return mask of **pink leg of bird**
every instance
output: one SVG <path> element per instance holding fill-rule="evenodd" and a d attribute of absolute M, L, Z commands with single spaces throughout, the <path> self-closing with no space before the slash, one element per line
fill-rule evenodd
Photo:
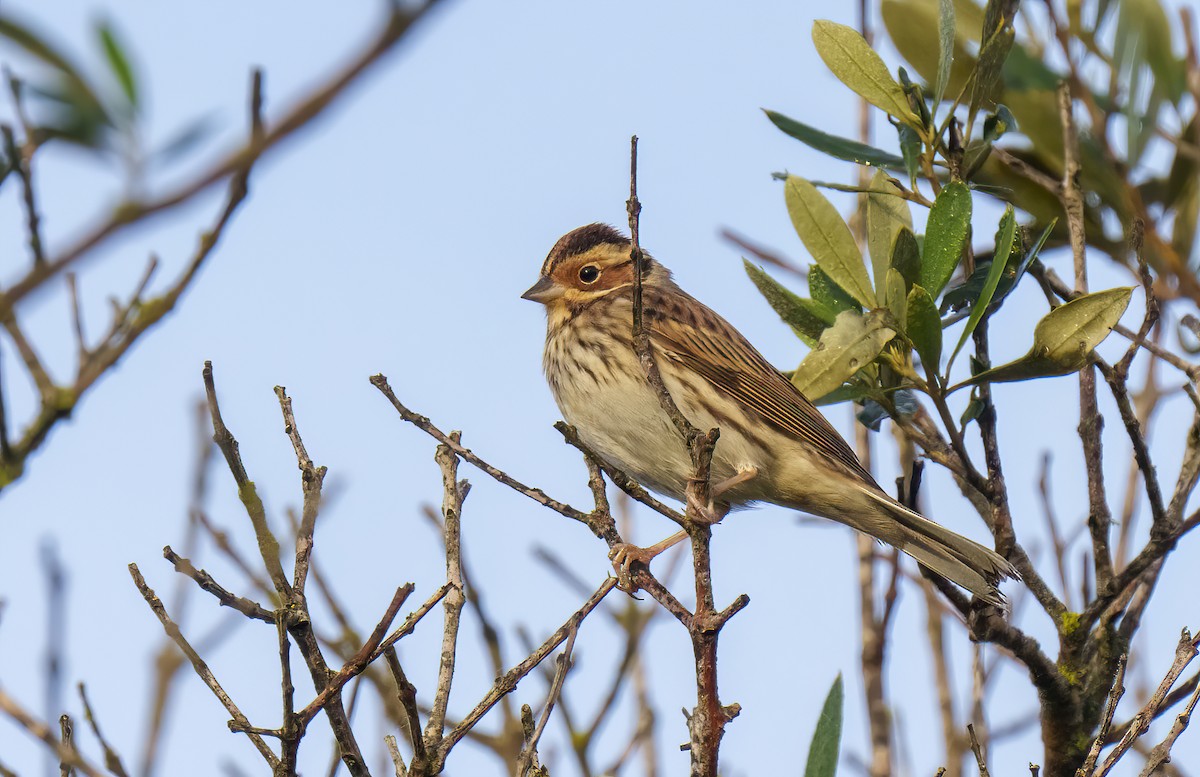
<path fill-rule="evenodd" d="M 625 582 L 630 580 L 632 564 L 639 563 L 648 567 L 650 562 L 657 556 L 687 538 L 687 532 L 681 531 L 653 545 L 644 548 L 628 543 L 619 543 L 611 548 L 609 556 L 624 588 Z M 717 503 L 718 498 L 730 489 L 752 479 L 758 475 L 758 469 L 751 467 L 711 486 L 709 504 L 702 506 L 697 504 L 689 498 L 688 503 L 698 514 L 701 521 L 712 524 L 719 522 L 728 512 L 731 506 L 727 503 Z"/>

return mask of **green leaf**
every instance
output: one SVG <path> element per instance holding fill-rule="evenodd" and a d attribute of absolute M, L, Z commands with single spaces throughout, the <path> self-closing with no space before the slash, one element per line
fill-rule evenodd
<path fill-rule="evenodd" d="M 832 318 L 836 318 L 837 314 L 847 310 L 860 310 L 859 306 L 851 296 L 839 286 L 817 265 L 810 269 L 808 279 L 810 295 L 813 301 L 830 312 Z"/>
<path fill-rule="evenodd" d="M 944 187 L 937 197 L 930 211 L 920 268 L 919 282 L 935 300 L 952 275 L 960 260 L 970 234 L 972 203 L 971 192 L 963 182 L 954 181 Z"/>
<path fill-rule="evenodd" d="M 904 167 L 909 177 L 910 185 L 915 189 L 917 185 L 917 177 L 920 171 L 920 158 L 923 148 L 923 142 L 916 130 L 904 124 L 897 124 L 897 129 L 901 151 L 904 163 Z"/>
<path fill-rule="evenodd" d="M 976 68 L 976 73 L 970 104 L 971 116 L 986 101 L 992 99 L 993 93 L 1000 80 L 1004 65 L 1015 40 L 1015 32 L 1013 24 L 1018 0 L 989 0 L 985 13 L 985 19 L 981 38 L 983 42 Z"/>
<path fill-rule="evenodd" d="M 937 306 L 927 291 L 919 285 L 913 285 L 908 295 L 907 302 L 906 335 L 921 358 L 923 363 L 932 374 L 939 370 L 943 333 L 942 326 Z"/>
<path fill-rule="evenodd" d="M 138 105 L 138 90 L 133 69 L 123 47 L 119 43 L 110 24 L 102 21 L 97 30 L 108 63 L 131 108 L 136 109 Z"/>
<path fill-rule="evenodd" d="M 1007 106 L 999 104 L 995 111 L 986 118 L 984 124 L 984 141 L 990 143 L 999 139 L 1007 132 L 1017 130 L 1017 121 Z"/>
<path fill-rule="evenodd" d="M 964 428 L 971 422 L 979 418 L 985 408 L 985 404 L 977 396 L 972 396 L 960 419 L 961 426 Z"/>
<path fill-rule="evenodd" d="M 819 341 L 822 332 L 833 323 L 834 317 L 823 308 L 812 301 L 798 296 L 780 284 L 760 268 L 743 259 L 746 272 L 760 292 L 783 321 L 788 324 L 799 338 L 811 347 Z"/>
<path fill-rule="evenodd" d="M 862 368 L 873 361 L 896 333 L 884 324 L 885 314 L 881 311 L 873 311 L 863 314 L 851 310 L 840 313 L 832 326 L 823 332 L 818 344 L 798 366 L 792 377 L 793 384 L 806 396 L 816 400 L 838 388 Z"/>
<path fill-rule="evenodd" d="M 859 402 L 871 396 L 873 392 L 864 381 L 856 380 L 854 382 L 845 384 L 837 388 L 823 396 L 813 401 L 814 405 L 821 406 L 828 406 L 850 401 Z M 791 380 L 792 375 L 785 373 Z"/>
<path fill-rule="evenodd" d="M 840 672 L 828 692 L 810 744 L 804 777 L 835 777 L 837 768 L 843 717 L 843 703 L 844 695 L 842 678 Z"/>
<path fill-rule="evenodd" d="M 783 132 L 819 151 L 839 159 L 865 165 L 893 169 L 905 169 L 905 160 L 893 154 L 856 141 L 832 135 L 771 110 L 763 109 L 768 118 Z"/>
<path fill-rule="evenodd" d="M 953 0 L 940 0 L 938 29 L 939 33 L 939 60 L 934 92 L 934 109 L 942 102 L 950 76 L 953 61 L 956 27 L 955 12 Z"/>
<path fill-rule="evenodd" d="M 891 267 L 895 268 L 905 279 L 910 285 L 920 283 L 921 256 L 921 248 L 917 239 L 911 230 L 903 227 L 897 234 L 892 246 Z"/>
<path fill-rule="evenodd" d="M 882 20 L 892 42 L 903 57 L 927 83 L 935 84 L 940 57 L 939 33 L 939 0 L 882 0 L 880 7 Z M 964 14 L 964 5 L 971 5 L 956 1 L 956 16 L 958 21 L 951 70 L 947 85 L 947 94 L 957 95 L 970 76 L 975 64 L 975 58 L 969 47 L 978 43 L 971 41 L 968 26 L 972 23 L 969 14 Z M 977 32 L 979 27 L 970 27 Z"/>
<path fill-rule="evenodd" d="M 867 101 L 903 122 L 915 128 L 922 127 L 919 118 L 913 113 L 901 88 L 891 76 L 887 66 L 861 35 L 852 28 L 827 20 L 817 20 L 814 24 L 812 34 L 814 44 L 821 58 L 837 78 Z"/>
<path fill-rule="evenodd" d="M 1086 295 L 1075 299 L 1053 310 L 1040 320 L 1035 328 L 1033 346 L 1026 355 L 1014 361 L 979 373 L 951 388 L 950 392 L 972 384 L 1020 381 L 1073 373 L 1085 366 L 1091 353 L 1108 335 L 1128 306 L 1133 287 L 1122 287 Z"/>
<path fill-rule="evenodd" d="M 886 275 L 885 288 L 885 303 L 887 308 L 892 314 L 897 324 L 902 328 L 906 326 L 907 306 L 907 293 L 909 285 L 902 275 L 894 268 L 888 268 Z"/>
<path fill-rule="evenodd" d="M 869 282 L 863 260 L 849 228 L 836 209 L 808 180 L 795 176 L 788 176 L 785 188 L 785 199 L 789 215 L 800 238 L 818 266 L 839 286 L 866 308 L 876 307 L 876 299 Z"/>
<path fill-rule="evenodd" d="M 994 257 L 979 296 L 972 305 L 971 314 L 947 365 L 947 374 L 956 357 L 985 314 L 1007 265 L 1017 234 L 1014 207 L 1009 203 L 1002 217 L 997 237 Z"/>
<path fill-rule="evenodd" d="M 63 54 L 42 38 L 10 17 L 0 15 L 0 37 L 8 40 L 59 72 L 67 83 L 67 88 L 63 92 L 73 98 L 85 103 L 83 107 L 87 113 L 106 115 L 101 102 L 79 70 Z"/>
<path fill-rule="evenodd" d="M 912 229 L 912 217 L 907 201 L 900 196 L 900 191 L 883 171 L 878 171 L 870 182 L 866 204 L 867 244 L 872 266 L 876 290 L 883 288 L 888 268 L 891 267 L 892 249 L 897 236 L 902 228 Z"/>

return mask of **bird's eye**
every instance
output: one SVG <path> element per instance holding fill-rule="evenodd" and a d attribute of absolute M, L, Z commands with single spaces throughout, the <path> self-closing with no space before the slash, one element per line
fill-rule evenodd
<path fill-rule="evenodd" d="M 579 274 L 580 280 L 589 284 L 595 282 L 598 278 L 600 274 L 600 270 L 595 265 L 586 265 L 580 269 Z"/>

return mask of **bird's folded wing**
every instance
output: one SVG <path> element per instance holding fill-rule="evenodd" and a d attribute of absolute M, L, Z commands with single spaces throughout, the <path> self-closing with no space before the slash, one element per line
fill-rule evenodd
<path fill-rule="evenodd" d="M 704 309 L 703 328 L 682 321 L 655 316 L 650 327 L 651 340 L 664 356 L 705 378 L 716 390 L 733 399 L 780 431 L 801 441 L 874 487 L 875 482 L 843 439 L 807 398 L 784 376 L 777 370 L 735 329 L 714 312 Z"/>

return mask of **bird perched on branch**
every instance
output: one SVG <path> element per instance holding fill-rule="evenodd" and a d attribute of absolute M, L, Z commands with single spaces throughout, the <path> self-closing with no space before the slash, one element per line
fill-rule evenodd
<path fill-rule="evenodd" d="M 711 505 L 697 506 L 717 520 L 733 506 L 762 500 L 837 521 L 898 548 L 932 570 L 993 604 L 1003 603 L 996 583 L 1017 574 L 1011 564 L 996 552 L 951 531 L 905 507 L 882 490 L 842 438 L 804 395 L 760 354 L 730 323 L 675 285 L 668 270 L 646 254 L 643 267 L 643 321 L 663 383 L 680 412 L 698 429 L 721 429 L 711 464 Z M 644 373 L 631 342 L 635 273 L 630 240 L 608 225 L 590 224 L 563 235 L 547 256 L 538 280 L 522 297 L 545 305 L 548 323 L 544 355 L 545 375 L 565 420 L 577 429 L 580 439 L 608 463 L 651 489 L 682 500 L 694 470 L 687 446 Z M 682 532 L 650 548 L 618 547 L 613 559 L 620 564 L 645 563 L 686 536 Z"/>

